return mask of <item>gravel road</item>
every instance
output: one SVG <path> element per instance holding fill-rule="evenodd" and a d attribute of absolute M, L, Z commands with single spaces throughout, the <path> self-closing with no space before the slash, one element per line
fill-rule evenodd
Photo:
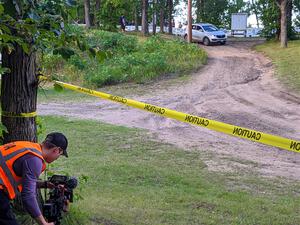
<path fill-rule="evenodd" d="M 274 77 L 274 69 L 271 61 L 261 54 L 251 50 L 254 42 L 233 42 L 223 46 L 199 46 L 208 52 L 208 63 L 200 70 L 192 74 L 190 78 L 177 81 L 169 79 L 159 81 L 145 85 L 133 86 L 131 94 L 123 97 L 129 97 L 133 99 L 187 113 L 268 133 L 298 140 L 300 139 L 300 95 L 284 89 Z M 294 180 L 300 180 L 300 153 L 295 153 L 234 137 L 199 127 L 194 126 L 114 103 L 94 98 L 95 100 L 82 103 L 70 102 L 58 102 L 42 103 L 38 105 L 38 111 L 40 115 L 61 115 L 78 118 L 93 119 L 113 124 L 148 129 L 149 137 L 178 146 L 187 150 L 201 151 L 204 160 L 210 170 L 215 171 L 227 171 L 232 172 L 245 171 L 262 176 L 273 177 L 283 177 Z M 142 94 L 133 94 L 142 89 Z M 111 94 L 119 94 L 113 92 L 113 87 Z"/>

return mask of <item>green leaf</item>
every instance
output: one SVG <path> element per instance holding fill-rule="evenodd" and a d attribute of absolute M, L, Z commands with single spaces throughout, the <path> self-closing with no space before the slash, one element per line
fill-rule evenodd
<path fill-rule="evenodd" d="M 7 127 L 1 123 L 0 124 L 0 129 L 2 132 L 0 132 L 0 136 L 3 137 L 3 130 L 5 133 L 8 133 Z"/>
<path fill-rule="evenodd" d="M 0 26 L 0 30 L 8 34 L 11 34 L 11 31 L 10 30 L 6 25 L 2 24 Z M 1 5 L 0 4 L 0 6 L 1 6 Z M 1 14 L 1 13 L 0 12 L 0 14 Z"/>
<path fill-rule="evenodd" d="M 7 73 L 5 74 L 10 73 L 10 69 L 5 67 L 0 67 L 0 74 L 2 74 Z"/>
<path fill-rule="evenodd" d="M 64 88 L 60 85 L 56 83 L 54 85 L 54 90 L 58 92 L 63 92 Z"/>
<path fill-rule="evenodd" d="M 0 4 L 0 13 L 1 15 L 4 11 L 4 8 L 2 4 Z"/>
<path fill-rule="evenodd" d="M 29 54 L 29 44 L 22 42 L 24 43 L 20 43 L 21 46 L 23 50 L 26 54 Z"/>

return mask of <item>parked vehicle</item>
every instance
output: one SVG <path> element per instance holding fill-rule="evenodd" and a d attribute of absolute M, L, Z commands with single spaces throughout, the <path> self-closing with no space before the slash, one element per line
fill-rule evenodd
<path fill-rule="evenodd" d="M 212 43 L 219 43 L 223 45 L 226 44 L 227 36 L 225 32 L 221 30 L 220 30 L 215 26 L 211 24 L 207 23 L 199 23 L 197 24 L 192 24 L 192 37 L 193 41 L 196 41 L 201 42 L 205 45 L 209 45 Z M 187 39 L 187 30 L 186 28 L 184 38 Z"/>

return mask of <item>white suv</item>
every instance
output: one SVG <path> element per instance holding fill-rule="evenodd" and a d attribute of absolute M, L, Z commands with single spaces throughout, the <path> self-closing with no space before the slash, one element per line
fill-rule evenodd
<path fill-rule="evenodd" d="M 212 43 L 219 43 L 223 45 L 226 44 L 227 36 L 224 31 L 218 29 L 218 28 L 211 24 L 207 23 L 199 23 L 197 24 L 193 24 L 192 27 L 192 38 L 194 41 L 198 41 L 203 42 L 204 45 L 209 45 Z M 187 39 L 187 29 L 186 27 L 184 38 Z"/>

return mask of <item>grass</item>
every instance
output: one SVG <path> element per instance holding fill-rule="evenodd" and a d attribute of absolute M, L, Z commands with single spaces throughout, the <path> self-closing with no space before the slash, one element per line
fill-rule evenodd
<path fill-rule="evenodd" d="M 279 42 L 270 41 L 262 45 L 256 46 L 256 50 L 264 53 L 271 58 L 276 68 L 276 74 L 279 79 L 287 86 L 294 90 L 300 92 L 300 63 L 299 65 L 300 59 L 300 40 L 295 41 L 289 41 L 288 48 L 281 48 Z"/>
<path fill-rule="evenodd" d="M 50 52 L 42 56 L 43 73 L 49 76 L 53 75 L 60 80 L 77 84 L 93 87 L 93 88 L 122 83 L 147 83 L 164 76 L 180 76 L 181 74 L 190 72 L 198 69 L 206 63 L 207 54 L 195 44 L 188 44 L 178 39 L 168 39 L 159 35 L 148 37 L 143 37 L 118 33 L 107 32 L 99 30 L 90 30 L 88 31 L 82 30 L 83 38 L 95 51 L 95 57 L 90 58 L 86 52 L 82 52 L 77 49 L 73 55 L 65 62 L 60 55 L 55 55 Z M 71 47 L 76 49 L 75 45 Z"/>
<path fill-rule="evenodd" d="M 61 92 L 58 93 L 53 87 L 49 86 L 47 87 L 39 88 L 38 91 L 38 101 L 39 103 L 56 102 L 81 102 L 86 101 L 93 100 L 97 99 L 95 97 L 84 94 L 77 92 L 71 90 L 65 89 Z"/>
<path fill-rule="evenodd" d="M 214 224 L 245 224 L 275 225 L 300 224 L 300 200 L 299 195 L 300 183 L 280 180 L 263 179 L 250 174 L 246 175 L 225 173 L 214 173 L 207 170 L 200 150 L 196 152 L 188 152 L 170 145 L 153 141 L 146 131 L 118 126 L 114 126 L 94 121 L 86 121 L 55 117 L 43 117 L 46 133 L 57 130 L 65 133 L 69 139 L 69 159 L 62 158 L 51 165 L 50 170 L 57 173 L 66 173 L 79 177 L 81 181 L 75 192 L 84 198 L 76 201 L 72 206 L 72 213 L 65 220 L 64 224 L 94 224 L 117 225 L 149 224 L 153 225 Z M 40 140 L 44 139 L 40 135 Z"/>

